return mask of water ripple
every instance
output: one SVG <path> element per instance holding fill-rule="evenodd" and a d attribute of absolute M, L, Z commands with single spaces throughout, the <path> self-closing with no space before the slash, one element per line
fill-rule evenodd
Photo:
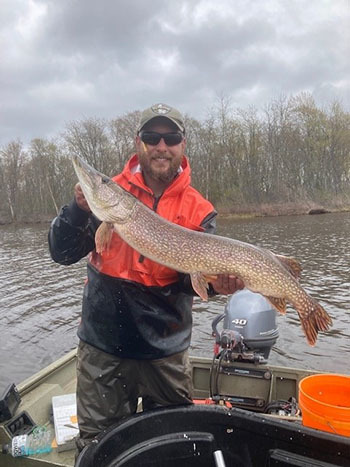
<path fill-rule="evenodd" d="M 77 345 L 76 329 L 79 323 L 83 286 L 86 275 L 86 261 L 66 267 L 53 263 L 47 250 L 47 226 L 1 226 L 0 231 L 0 290 L 1 330 L 0 391 L 11 382 L 17 383 L 73 348 Z M 310 294 L 319 300 L 333 318 L 334 326 L 328 333 L 320 335 L 316 347 L 312 348 L 307 345 L 295 310 L 289 307 L 286 315 L 277 317 L 280 335 L 270 354 L 270 362 L 274 364 L 329 371 L 349 372 L 350 334 L 349 320 L 350 312 L 350 238 L 350 213 L 316 216 L 298 216 L 241 220 L 220 220 L 218 224 L 220 234 L 268 248 L 277 253 L 293 256 L 301 260 L 303 268 L 301 283 Z M 223 312 L 228 298 L 219 295 L 206 303 L 195 297 L 193 313 L 194 326 L 191 347 L 191 354 L 212 357 L 214 341 L 211 328 L 212 319 Z"/>

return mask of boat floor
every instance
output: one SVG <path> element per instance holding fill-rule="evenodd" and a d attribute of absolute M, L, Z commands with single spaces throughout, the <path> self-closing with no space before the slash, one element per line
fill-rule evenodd
<path fill-rule="evenodd" d="M 306 370 L 259 365 L 257 367 L 251 364 L 239 364 L 226 368 L 216 381 L 220 388 L 220 393 L 240 400 L 242 394 L 246 396 L 259 404 L 261 400 L 265 402 L 280 399 L 288 400 L 289 397 L 297 397 L 298 383 L 303 377 L 314 372 Z M 50 418 L 52 407 L 52 397 L 61 395 L 74 393 L 76 389 L 76 349 L 72 351 L 17 386 L 22 400 L 16 414 L 26 411 L 38 425 L 45 425 L 54 432 L 54 428 Z M 50 453 L 22 458 L 13 458 L 9 455 L 0 455 L 0 467 L 7 467 L 20 466 L 27 467 L 38 467 L 42 466 L 61 467 L 70 467 L 74 466 L 75 449 L 61 452 L 55 449 Z M 211 359 L 207 358 L 191 357 L 195 394 L 195 398 L 206 399 L 209 395 L 209 387 Z M 0 443 L 4 444 L 12 441 L 5 423 L 0 424 Z"/>

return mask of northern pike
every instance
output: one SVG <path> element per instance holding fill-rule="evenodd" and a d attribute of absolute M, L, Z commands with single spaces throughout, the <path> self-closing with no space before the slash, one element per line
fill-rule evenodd
<path fill-rule="evenodd" d="M 92 212 L 102 223 L 96 233 L 97 245 L 99 232 L 108 223 L 120 237 L 143 256 L 179 272 L 190 274 L 193 289 L 204 300 L 208 300 L 206 277 L 221 274 L 234 275 L 242 280 L 246 288 L 263 295 L 280 313 L 285 314 L 287 301 L 295 308 L 299 316 L 303 330 L 310 346 L 315 345 L 319 331 L 327 331 L 332 324 L 332 320 L 323 307 L 302 288 L 298 281 L 301 269 L 296 259 L 274 254 L 266 249 L 226 237 L 191 230 L 173 223 L 161 217 L 120 186 L 110 178 L 94 169 L 77 156 L 73 156 L 73 164 L 83 192 Z"/>

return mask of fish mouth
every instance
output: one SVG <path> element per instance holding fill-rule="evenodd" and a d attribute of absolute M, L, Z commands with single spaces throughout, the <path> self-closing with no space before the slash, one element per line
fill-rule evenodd
<path fill-rule="evenodd" d="M 76 155 L 72 155 L 72 159 L 73 165 L 76 169 L 78 169 L 80 175 L 82 173 L 93 174 L 97 172 L 94 168 L 93 170 L 92 167 L 80 157 Z"/>
<path fill-rule="evenodd" d="M 93 189 L 98 187 L 102 183 L 107 183 L 107 177 L 93 168 L 86 162 L 80 157 L 76 155 L 72 155 L 72 160 L 75 171 L 78 177 L 80 183 Z"/>

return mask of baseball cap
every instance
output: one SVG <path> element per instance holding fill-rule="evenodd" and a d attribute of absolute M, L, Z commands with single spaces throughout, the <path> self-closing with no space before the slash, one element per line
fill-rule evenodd
<path fill-rule="evenodd" d="M 145 109 L 142 113 L 138 129 L 138 133 L 151 119 L 158 117 L 162 117 L 167 118 L 173 122 L 180 130 L 184 134 L 185 130 L 182 114 L 178 110 L 166 104 L 160 103 L 154 105 L 149 108 Z"/>

